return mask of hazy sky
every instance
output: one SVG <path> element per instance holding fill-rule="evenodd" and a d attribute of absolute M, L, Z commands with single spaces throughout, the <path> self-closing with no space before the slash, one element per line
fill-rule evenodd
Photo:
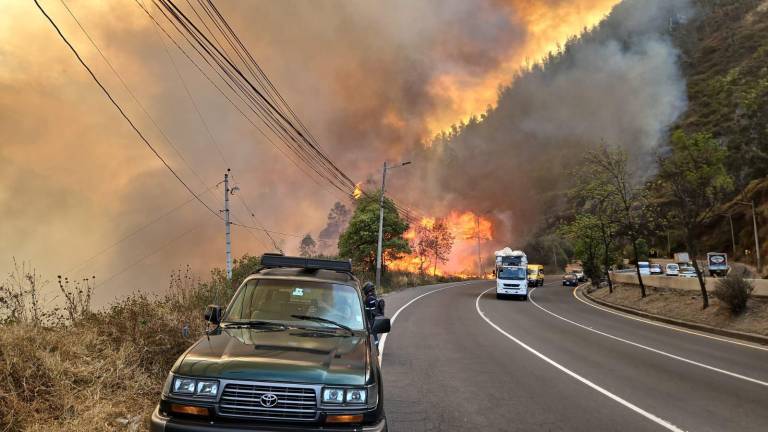
<path fill-rule="evenodd" d="M 97 275 L 97 304 L 134 290 L 163 291 L 170 270 L 188 264 L 203 277 L 212 266 L 224 266 L 224 225 L 190 198 L 184 189 L 157 160 L 113 108 L 33 4 L 26 0 L 1 0 L 0 5 L 0 272 L 9 272 L 12 258 L 30 261 L 53 283 L 57 274 L 67 273 L 72 277 Z M 533 61 L 608 13 L 616 0 L 503 0 L 283 1 L 220 1 L 216 3 L 261 65 L 334 161 L 354 179 L 378 178 L 383 159 L 401 160 L 425 138 L 495 103 L 498 87 L 509 82 L 520 65 Z M 316 233 L 323 227 L 328 210 L 341 196 L 307 178 L 259 135 L 158 32 L 133 0 L 65 1 L 175 146 L 174 150 L 126 92 L 58 0 L 41 1 L 100 78 L 164 156 L 195 190 L 203 191 L 220 181 L 227 166 L 258 219 L 271 229 L 292 234 Z M 269 244 L 264 235 L 233 228 L 233 255 L 262 253 Z M 173 67 L 165 48 L 176 62 L 214 137 L 210 139 Z M 212 208 L 221 208 L 223 190 L 214 188 L 202 197 Z M 239 201 L 232 202 L 236 219 L 253 224 Z M 161 220 L 109 250 L 113 243 L 167 213 Z M 411 182 L 419 182 L 418 166 L 396 173 Z M 291 253 L 300 239 L 280 236 Z"/>

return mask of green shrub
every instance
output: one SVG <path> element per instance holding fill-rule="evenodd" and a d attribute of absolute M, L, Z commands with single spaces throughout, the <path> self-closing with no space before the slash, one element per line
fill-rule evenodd
<path fill-rule="evenodd" d="M 747 302 L 753 290 L 752 283 L 741 275 L 733 274 L 718 280 L 714 294 L 717 299 L 730 310 L 733 315 L 738 315 L 746 309 Z"/>

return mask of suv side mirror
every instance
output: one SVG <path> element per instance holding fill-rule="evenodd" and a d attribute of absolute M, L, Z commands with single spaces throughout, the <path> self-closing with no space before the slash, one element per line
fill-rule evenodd
<path fill-rule="evenodd" d="M 374 321 L 372 328 L 373 334 L 389 333 L 391 329 L 391 323 L 389 318 L 381 317 L 376 317 Z"/>
<path fill-rule="evenodd" d="M 215 324 L 219 324 L 221 320 L 222 308 L 218 305 L 207 305 L 204 315 L 204 319 L 208 322 Z"/>

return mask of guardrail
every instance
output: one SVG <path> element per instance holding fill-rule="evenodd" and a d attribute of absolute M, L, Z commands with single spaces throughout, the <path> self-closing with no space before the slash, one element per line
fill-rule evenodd
<path fill-rule="evenodd" d="M 694 291 L 700 291 L 699 283 L 697 278 L 687 278 L 671 276 L 647 275 L 643 275 L 643 281 L 646 286 Z M 637 275 L 633 272 L 611 272 L 611 277 L 614 282 L 621 283 L 638 284 Z M 748 279 L 752 284 L 754 288 L 753 295 L 757 296 L 768 297 L 768 279 Z M 715 290 L 718 278 L 704 277 L 707 291 L 711 292 Z"/>

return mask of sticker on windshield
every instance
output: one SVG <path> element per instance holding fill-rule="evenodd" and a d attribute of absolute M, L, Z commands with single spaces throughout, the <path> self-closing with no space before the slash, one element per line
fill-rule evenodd
<path fill-rule="evenodd" d="M 303 296 L 304 293 L 302 288 L 297 288 L 299 287 L 293 289 L 295 290 L 292 293 L 293 296 Z"/>

